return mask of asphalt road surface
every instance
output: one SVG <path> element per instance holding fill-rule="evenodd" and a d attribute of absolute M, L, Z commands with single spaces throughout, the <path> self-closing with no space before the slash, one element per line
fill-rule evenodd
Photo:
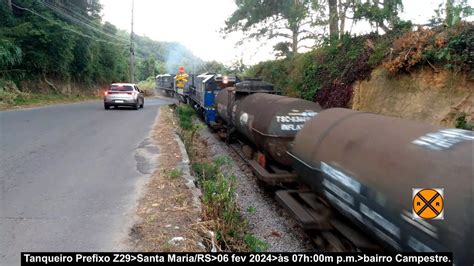
<path fill-rule="evenodd" d="M 104 110 L 102 102 L 98 101 L 84 103 L 57 105 L 38 108 L 0 112 L 0 265 L 19 265 L 21 251 L 119 251 L 125 249 L 125 242 L 132 219 L 140 185 L 146 177 L 146 172 L 140 171 L 139 163 L 143 163 L 144 158 L 136 153 L 138 147 L 146 143 L 160 105 L 169 104 L 173 100 L 162 98 L 145 99 L 145 108 L 137 111 L 128 108 Z"/>

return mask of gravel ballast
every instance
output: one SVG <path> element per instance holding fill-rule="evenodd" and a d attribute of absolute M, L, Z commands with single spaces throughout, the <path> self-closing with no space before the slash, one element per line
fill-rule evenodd
<path fill-rule="evenodd" d="M 237 203 L 241 211 L 242 216 L 248 221 L 250 233 L 270 244 L 268 252 L 314 252 L 315 248 L 299 225 L 287 213 L 277 202 L 272 194 L 265 191 L 264 187 L 258 184 L 257 180 L 243 160 L 237 156 L 233 150 L 220 140 L 207 128 L 203 128 L 197 134 L 200 139 L 207 143 L 210 158 L 215 159 L 224 156 L 232 158 L 234 163 L 230 166 L 229 172 L 236 177 L 236 183 Z"/>

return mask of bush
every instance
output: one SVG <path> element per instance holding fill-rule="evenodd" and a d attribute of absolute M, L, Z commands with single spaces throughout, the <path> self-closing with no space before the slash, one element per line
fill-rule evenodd
<path fill-rule="evenodd" d="M 380 58 L 373 57 L 369 64 L 370 55 L 375 48 L 373 43 L 378 41 L 379 36 L 373 34 L 359 37 L 352 37 L 345 35 L 339 40 L 331 43 L 327 43 L 314 54 L 313 61 L 307 63 L 312 64 L 305 73 L 305 83 L 312 81 L 315 83 L 306 87 L 314 98 L 311 100 L 316 100 L 323 108 L 340 107 L 348 107 L 353 92 L 352 85 L 355 81 L 368 78 L 374 66 Z"/>
<path fill-rule="evenodd" d="M 263 62 L 249 69 L 248 74 L 262 78 L 280 88 L 284 95 L 299 97 L 311 101 L 317 101 L 323 108 L 338 107 L 348 107 L 352 94 L 352 82 L 368 78 L 373 68 L 379 64 L 386 55 L 392 36 L 379 36 L 375 34 L 370 34 L 365 36 L 353 37 L 345 35 L 339 40 L 331 42 L 328 40 L 319 48 L 310 52 L 279 60 Z"/>
<path fill-rule="evenodd" d="M 446 29 L 443 27 L 439 27 L 431 29 L 423 29 L 413 32 L 407 32 L 395 40 L 393 44 L 393 55 L 384 63 L 384 67 L 392 74 L 396 74 L 400 72 L 409 72 L 413 68 L 417 66 L 427 64 L 434 68 L 438 65 L 447 69 L 466 72 L 474 70 L 474 62 L 470 54 L 474 47 L 474 24 L 466 22 L 460 23 L 454 27 Z"/>
<path fill-rule="evenodd" d="M 252 252 L 264 252 L 271 246 L 268 243 L 257 238 L 253 235 L 247 234 L 244 238 L 245 243 L 247 244 Z"/>
<path fill-rule="evenodd" d="M 246 225 L 244 220 L 243 220 L 237 207 L 235 189 L 236 176 L 224 174 L 223 167 L 230 164 L 230 160 L 226 157 L 222 157 L 211 163 L 194 163 L 192 168 L 198 178 L 198 182 L 202 190 L 202 200 L 204 204 L 204 217 L 206 221 L 213 221 L 213 230 L 216 234 L 217 243 L 222 250 L 230 250 L 234 248 L 242 246 Z"/>
<path fill-rule="evenodd" d="M 12 81 L 8 81 L 2 80 L 0 78 L 0 104 L 3 105 L 11 105 L 17 103 L 17 101 L 23 99 L 27 100 L 29 96 L 28 93 L 21 92 L 17 87 Z"/>
<path fill-rule="evenodd" d="M 139 88 L 143 91 L 145 96 L 155 96 L 156 94 L 155 84 L 155 80 L 153 77 L 149 77 L 144 81 L 142 81 L 137 84 Z"/>
<path fill-rule="evenodd" d="M 188 105 L 180 105 L 177 107 L 177 111 L 179 122 L 180 127 L 185 130 L 191 130 L 193 127 L 192 119 L 195 114 L 195 111 Z"/>
<path fill-rule="evenodd" d="M 467 122 L 466 118 L 467 114 L 463 112 L 464 113 L 460 113 L 456 119 L 455 127 L 458 128 L 467 130 L 471 130 L 471 132 L 474 128 L 474 123 L 470 122 L 472 123 Z"/>

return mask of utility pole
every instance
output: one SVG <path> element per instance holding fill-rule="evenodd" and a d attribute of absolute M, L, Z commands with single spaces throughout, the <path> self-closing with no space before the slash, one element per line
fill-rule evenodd
<path fill-rule="evenodd" d="M 134 83 L 134 65 L 135 61 L 134 46 L 134 6 L 134 0 L 132 0 L 132 7 L 131 26 L 130 45 L 130 82 L 133 83 Z"/>

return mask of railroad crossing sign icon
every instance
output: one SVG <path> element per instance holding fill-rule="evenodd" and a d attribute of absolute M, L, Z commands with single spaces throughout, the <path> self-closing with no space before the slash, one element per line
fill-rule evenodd
<path fill-rule="evenodd" d="M 413 204 L 412 213 L 414 219 L 444 219 L 444 189 L 440 188 L 412 188 L 413 195 L 412 206 Z"/>

